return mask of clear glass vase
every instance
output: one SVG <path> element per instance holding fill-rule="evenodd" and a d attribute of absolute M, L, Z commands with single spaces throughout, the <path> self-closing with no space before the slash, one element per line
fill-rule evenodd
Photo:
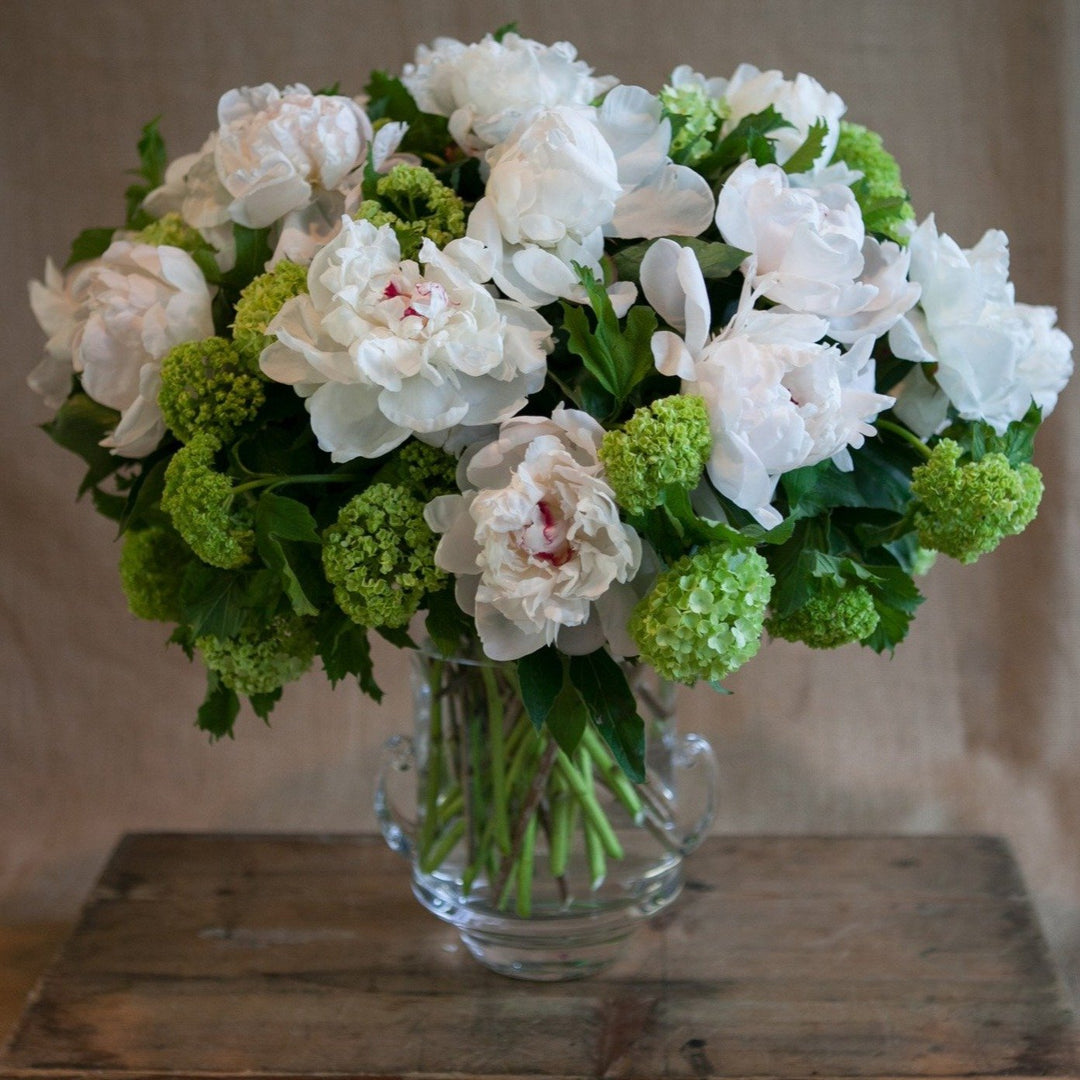
<path fill-rule="evenodd" d="M 388 845 L 411 860 L 413 893 L 427 909 L 456 927 L 471 955 L 496 972 L 523 979 L 554 980 L 585 977 L 613 962 L 635 925 L 671 904 L 682 888 L 682 860 L 699 844 L 713 819 L 717 784 L 716 764 L 708 741 L 697 735 L 678 735 L 673 724 L 674 690 L 644 666 L 628 673 L 646 726 L 646 780 L 641 784 L 630 783 L 590 724 L 575 754 L 565 755 L 546 731 L 537 733 L 521 702 L 513 666 L 466 658 L 448 660 L 421 649 L 412 664 L 416 731 L 388 741 L 376 789 L 376 811 Z"/>

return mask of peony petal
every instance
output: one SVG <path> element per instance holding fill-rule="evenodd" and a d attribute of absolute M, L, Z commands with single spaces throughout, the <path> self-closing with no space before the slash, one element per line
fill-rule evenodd
<path fill-rule="evenodd" d="M 325 383 L 306 400 L 312 427 L 321 449 L 331 454 L 331 460 L 336 463 L 347 462 L 358 457 L 375 458 L 389 452 L 407 439 L 411 431 L 390 422 L 379 409 L 379 389 L 360 384 Z"/>

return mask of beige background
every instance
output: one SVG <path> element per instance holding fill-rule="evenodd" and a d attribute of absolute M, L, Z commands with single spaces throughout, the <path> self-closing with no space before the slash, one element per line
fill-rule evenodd
<path fill-rule="evenodd" d="M 121 830 L 198 828 L 335 830 L 371 828 L 371 769 L 384 737 L 408 723 L 402 661 L 384 648 L 377 654 L 388 701 L 377 710 L 347 686 L 332 694 L 317 674 L 288 689 L 271 731 L 245 712 L 235 742 L 212 746 L 191 726 L 204 681 L 178 651 L 164 649 L 165 630 L 129 617 L 117 586 L 112 526 L 72 500 L 81 467 L 33 428 L 48 415 L 23 384 L 42 342 L 25 302 L 27 278 L 40 275 L 46 253 L 62 259 L 80 227 L 116 222 L 139 128 L 158 113 L 172 156 L 195 149 L 213 125 L 217 95 L 241 83 L 300 81 L 358 92 L 372 66 L 399 69 L 417 43 L 446 32 L 470 41 L 516 17 L 530 37 L 571 40 L 598 70 L 656 89 L 677 62 L 725 76 L 742 60 L 813 74 L 848 102 L 849 117 L 881 131 L 902 163 L 919 215 L 935 210 L 941 228 L 969 246 L 992 224 L 1013 236 L 1013 274 L 1020 300 L 1058 305 L 1065 330 L 1080 336 L 1078 178 L 1080 4 L 1046 0 L 719 0 L 691 3 L 660 0 L 434 3 L 262 0 L 0 0 L 0 269 L 4 302 L 0 453 L 0 920 L 66 917 L 72 913 Z M 1047 501 L 1035 526 L 974 568 L 939 565 L 925 584 L 930 600 L 892 661 L 852 647 L 827 655 L 774 643 L 732 680 L 733 698 L 687 692 L 683 703 L 688 722 L 711 736 L 721 755 L 724 789 L 719 830 L 768 832 L 987 831 L 1008 835 L 1035 895 L 1061 968 L 1080 982 L 1080 573 L 1074 559 L 1080 539 L 1080 388 L 1072 389 L 1041 436 L 1036 458 L 1049 476 Z"/>

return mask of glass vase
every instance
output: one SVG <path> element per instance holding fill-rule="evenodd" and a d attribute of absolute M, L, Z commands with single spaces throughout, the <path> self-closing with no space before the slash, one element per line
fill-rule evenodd
<path fill-rule="evenodd" d="M 512 666 L 471 658 L 446 659 L 421 649 L 412 661 L 415 731 L 388 740 L 376 789 L 376 810 L 386 842 L 411 862 L 413 892 L 426 908 L 455 927 L 474 958 L 498 973 L 523 979 L 552 980 L 586 977 L 611 963 L 636 925 L 670 905 L 681 889 L 683 859 L 700 843 L 714 816 L 717 781 L 716 764 L 709 743 L 699 735 L 677 733 L 673 719 L 674 688 L 643 666 L 626 669 L 646 728 L 646 775 L 643 784 L 630 783 L 591 723 L 574 753 L 566 754 L 545 729 L 538 733 L 523 707 Z"/>

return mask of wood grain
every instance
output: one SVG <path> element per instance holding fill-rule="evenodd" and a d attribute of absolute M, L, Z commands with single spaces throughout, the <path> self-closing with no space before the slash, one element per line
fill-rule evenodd
<path fill-rule="evenodd" d="M 1002 841 L 976 837 L 814 838 L 716 838 L 693 858 L 685 891 L 673 911 L 642 927 L 624 958 L 602 977 L 581 983 L 525 984 L 494 976 L 471 961 L 450 929 L 411 901 L 406 867 L 374 837 L 131 835 L 117 849 L 58 962 L 43 982 L 0 1061 L 0 1078 L 293 1076 L 402 1077 L 601 1077 L 634 1078 L 859 1076 L 1077 1076 L 1076 1036 L 1015 864 Z"/>

